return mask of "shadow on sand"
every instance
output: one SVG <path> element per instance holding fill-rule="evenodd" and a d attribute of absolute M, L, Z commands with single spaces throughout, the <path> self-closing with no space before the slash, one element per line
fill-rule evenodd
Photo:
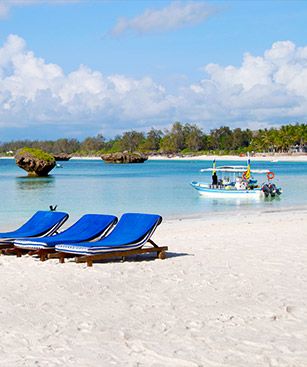
<path fill-rule="evenodd" d="M 155 255 L 151 254 L 141 254 L 139 255 L 131 255 L 126 257 L 124 261 L 121 257 L 115 257 L 111 259 L 99 260 L 94 260 L 94 265 L 97 264 L 113 263 L 132 262 L 147 262 L 156 261 L 154 260 L 160 261 Z M 165 262 L 168 259 L 185 256 L 194 256 L 194 254 L 184 253 L 179 253 L 166 251 L 166 257 Z M 74 258 L 70 258 L 72 259 L 66 259 L 67 262 L 74 262 Z M 77 264 L 75 265 L 79 265 L 81 264 Z"/>

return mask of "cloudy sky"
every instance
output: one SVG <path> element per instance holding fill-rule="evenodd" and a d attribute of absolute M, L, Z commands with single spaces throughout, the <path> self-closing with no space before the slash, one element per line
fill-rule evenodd
<path fill-rule="evenodd" d="M 101 133 L 108 138 L 131 129 L 146 131 L 152 127 L 165 129 L 175 121 L 196 123 L 206 131 L 222 125 L 256 128 L 295 122 L 307 122 L 307 1 L 138 1 L 18 0 L 0 0 L 0 141 L 24 138 L 46 138 L 73 137 L 80 138 Z"/>

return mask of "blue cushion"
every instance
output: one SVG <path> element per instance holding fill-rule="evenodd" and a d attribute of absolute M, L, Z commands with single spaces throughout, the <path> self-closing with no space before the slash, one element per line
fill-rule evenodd
<path fill-rule="evenodd" d="M 117 217 L 112 215 L 92 214 L 88 214 L 83 216 L 74 224 L 64 231 L 60 233 L 53 236 L 46 237 L 40 238 L 17 239 L 14 243 L 15 246 L 25 248 L 34 248 L 38 247 L 40 248 L 49 247 L 51 248 L 58 244 L 70 243 L 86 241 L 90 241 L 100 236 L 114 224 L 117 222 Z"/>
<path fill-rule="evenodd" d="M 132 249 L 141 247 L 146 243 L 156 227 L 162 222 L 162 217 L 158 215 L 152 214 L 130 213 L 125 213 L 120 219 L 113 231 L 106 237 L 99 241 L 93 242 L 75 243 L 72 245 L 61 244 L 56 246 L 57 251 L 77 253 L 96 253 L 103 252 L 110 250 Z"/>
<path fill-rule="evenodd" d="M 0 239 L 13 238 L 28 237 L 41 236 L 46 234 L 53 229 L 55 230 L 68 219 L 68 214 L 63 212 L 47 211 L 38 211 L 24 224 L 21 227 L 14 231 L 2 233 L 0 233 Z"/>

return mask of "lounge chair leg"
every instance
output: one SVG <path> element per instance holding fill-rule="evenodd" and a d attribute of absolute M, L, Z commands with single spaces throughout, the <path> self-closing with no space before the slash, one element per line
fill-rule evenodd
<path fill-rule="evenodd" d="M 32 256 L 35 255 L 39 255 L 40 257 L 40 250 L 32 250 L 28 252 L 28 255 Z"/>
<path fill-rule="evenodd" d="M 2 252 L 3 255 L 16 255 L 16 249 L 14 248 L 5 248 L 7 249 L 3 249 Z"/>
<path fill-rule="evenodd" d="M 18 257 L 22 257 L 22 251 L 20 249 L 16 249 L 16 256 Z"/>
<path fill-rule="evenodd" d="M 166 257 L 166 252 L 165 251 L 162 251 L 158 252 L 158 258 L 162 260 L 164 260 Z"/>
<path fill-rule="evenodd" d="M 44 262 L 46 259 L 46 254 L 42 253 L 40 255 L 40 261 Z"/>
<path fill-rule="evenodd" d="M 158 245 L 154 243 L 154 241 L 150 239 L 148 241 L 152 246 L 157 247 L 158 247 Z"/>
<path fill-rule="evenodd" d="M 59 261 L 61 264 L 65 263 L 65 256 L 61 255 L 59 257 Z"/>
<path fill-rule="evenodd" d="M 88 267 L 92 267 L 93 263 L 94 262 L 90 259 L 87 260 L 87 265 Z"/>

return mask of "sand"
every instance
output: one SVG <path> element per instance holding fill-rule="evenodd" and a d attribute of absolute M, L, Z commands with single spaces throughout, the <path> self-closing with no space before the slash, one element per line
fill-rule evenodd
<path fill-rule="evenodd" d="M 173 156 L 169 157 L 167 156 L 153 155 L 148 157 L 149 160 L 191 160 L 212 161 L 214 158 L 218 161 L 239 161 L 246 162 L 247 156 L 241 157 L 237 155 L 210 155 L 188 156 Z M 252 161 L 277 162 L 307 162 L 307 154 L 288 154 L 290 155 L 284 154 L 280 155 L 276 154 L 271 155 L 269 154 L 264 154 L 260 156 L 251 157 Z M 84 157 L 74 156 L 69 160 L 101 160 L 101 157 L 93 156 Z M 0 159 L 14 159 L 14 157 L 0 157 Z"/>
<path fill-rule="evenodd" d="M 211 161 L 216 159 L 217 163 L 219 161 L 239 161 L 246 162 L 247 158 L 246 156 L 241 157 L 237 155 L 210 155 L 188 156 L 172 156 L 170 157 L 166 156 L 162 156 L 156 155 L 158 156 L 149 156 L 149 160 L 184 160 L 207 161 Z M 280 155 L 276 154 L 276 155 L 265 154 L 263 155 L 259 155 L 252 157 L 250 157 L 251 161 L 276 162 L 307 162 L 307 154 Z"/>
<path fill-rule="evenodd" d="M 0 255 L 1 290 L 0 295 L 0 366 L 66 366 L 90 367 L 94 366 L 177 367 L 252 367 L 256 366 L 307 367 L 307 209 L 284 212 L 267 212 L 229 216 L 221 215 L 204 218 L 165 220 L 156 231 L 154 238 L 157 243 L 169 246 L 168 258 L 164 260 L 140 257 L 131 261 L 94 264 L 93 268 L 71 262 L 60 264 L 54 259 L 43 263 L 28 256 L 21 258 Z"/>

